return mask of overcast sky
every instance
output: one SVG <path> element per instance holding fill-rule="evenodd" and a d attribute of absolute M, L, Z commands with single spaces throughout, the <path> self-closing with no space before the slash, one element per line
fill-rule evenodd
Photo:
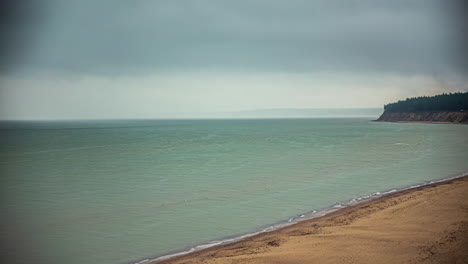
<path fill-rule="evenodd" d="M 463 1 L 437 0 L 317 0 L 107 0 L 55 1 L 51 0 L 2 0 L 1 27 L 2 34 L 0 76 L 0 119 L 155 118 L 176 116 L 181 113 L 190 114 L 227 112 L 269 108 L 354 108 L 381 107 L 386 103 L 407 97 L 468 90 L 468 67 L 465 59 L 466 27 Z"/>

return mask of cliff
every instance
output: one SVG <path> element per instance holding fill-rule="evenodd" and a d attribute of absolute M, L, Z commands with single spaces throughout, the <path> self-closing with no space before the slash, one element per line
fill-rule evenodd
<path fill-rule="evenodd" d="M 468 124 L 468 111 L 438 111 L 416 112 L 390 112 L 386 111 L 375 121 L 392 122 L 423 122 L 446 123 L 459 123 Z"/>

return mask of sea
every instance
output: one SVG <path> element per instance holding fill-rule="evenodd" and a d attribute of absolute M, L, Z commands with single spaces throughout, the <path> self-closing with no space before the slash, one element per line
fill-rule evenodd
<path fill-rule="evenodd" d="M 416 185 L 462 175 L 468 171 L 468 125 L 372 122 L 369 118 L 288 118 L 284 119 L 175 120 L 42 121 L 0 122 L 0 164 L 1 182 L 0 219 L 1 259 L 3 263 L 65 263 L 72 264 L 95 263 L 104 264 L 143 263 L 155 258 L 202 248 L 273 229 L 329 209 L 342 207 L 354 201 Z"/>

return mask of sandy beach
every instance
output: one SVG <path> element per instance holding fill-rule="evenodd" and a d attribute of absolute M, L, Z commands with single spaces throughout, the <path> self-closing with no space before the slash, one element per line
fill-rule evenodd
<path fill-rule="evenodd" d="M 249 263 L 255 264 L 272 263 L 437 263 L 468 263 L 468 176 L 465 177 L 424 186 L 387 195 L 374 200 L 343 209 L 322 217 L 306 221 L 268 233 L 264 233 L 235 243 L 209 248 L 204 250 L 162 261 L 156 263 L 202 263 L 206 264 Z"/>

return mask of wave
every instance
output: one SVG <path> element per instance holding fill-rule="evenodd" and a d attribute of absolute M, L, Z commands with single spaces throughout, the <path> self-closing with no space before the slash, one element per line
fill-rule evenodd
<path fill-rule="evenodd" d="M 250 233 L 228 237 L 223 239 L 210 241 L 190 248 L 185 250 L 175 252 L 153 258 L 147 258 L 134 262 L 129 263 L 131 264 L 142 264 L 150 262 L 156 262 L 202 250 L 210 247 L 229 244 L 235 242 L 263 233 L 271 232 L 287 226 L 293 225 L 300 222 L 324 216 L 331 213 L 347 207 L 352 206 L 379 198 L 380 197 L 393 193 L 412 189 L 431 184 L 438 183 L 468 176 L 468 171 L 457 175 L 439 179 L 440 180 L 432 180 L 400 188 L 394 188 L 365 195 L 342 202 L 338 202 L 333 205 L 317 210 L 315 210 L 292 217 L 285 221 L 282 221 L 265 227 L 260 230 Z"/>

